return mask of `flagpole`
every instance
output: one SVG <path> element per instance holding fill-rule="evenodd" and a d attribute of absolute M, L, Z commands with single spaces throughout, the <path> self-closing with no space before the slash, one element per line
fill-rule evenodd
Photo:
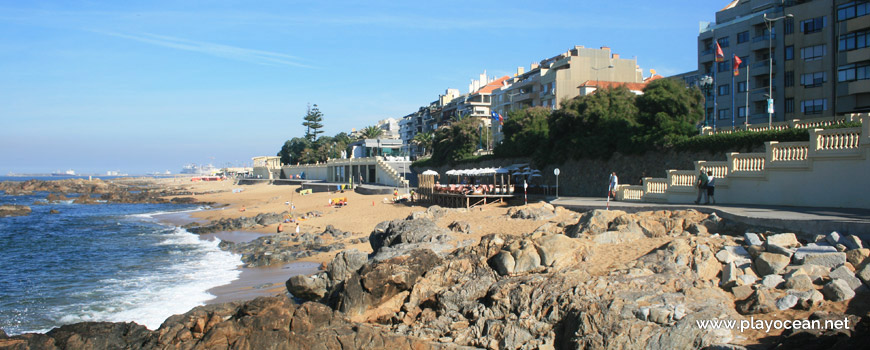
<path fill-rule="evenodd" d="M 748 132 L 749 123 L 749 121 L 748 123 L 750 113 L 749 106 L 749 77 L 750 73 L 749 70 L 749 66 L 747 63 L 746 68 L 746 74 L 745 97 L 745 128 Z"/>
<path fill-rule="evenodd" d="M 732 92 L 731 94 L 732 98 L 732 105 L 731 103 L 732 109 L 732 133 L 735 129 L 735 124 L 736 124 L 735 120 L 736 106 L 735 101 L 735 97 L 736 93 Z M 731 85 L 732 89 L 734 87 L 735 77 L 733 72 L 732 70 L 732 75 L 731 73 L 732 79 Z"/>

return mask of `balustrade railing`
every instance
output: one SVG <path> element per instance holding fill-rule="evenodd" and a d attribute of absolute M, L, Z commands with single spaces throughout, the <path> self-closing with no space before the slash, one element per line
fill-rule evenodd
<path fill-rule="evenodd" d="M 645 193 L 663 194 L 667 192 L 668 186 L 668 180 L 663 178 L 648 178 L 644 181 L 645 185 Z"/>
<path fill-rule="evenodd" d="M 844 128 L 842 129 L 836 129 L 822 130 L 816 129 L 814 150 L 819 152 L 836 151 L 857 150 L 860 145 L 861 132 L 861 128 Z"/>
<path fill-rule="evenodd" d="M 808 160 L 809 148 L 809 142 L 770 142 L 770 154 L 769 158 L 771 163 L 778 162 L 794 162 L 798 161 L 802 162 Z"/>
<path fill-rule="evenodd" d="M 643 186 L 635 185 L 621 185 L 619 189 L 620 189 L 620 199 L 623 200 L 637 200 L 637 201 L 641 200 L 644 194 Z"/>
<path fill-rule="evenodd" d="M 823 127 L 840 124 L 848 122 L 856 122 L 861 120 L 861 116 L 867 114 L 849 114 L 832 117 L 782 121 L 778 122 L 757 124 L 750 124 L 748 127 L 740 126 L 733 128 L 729 126 L 725 127 L 718 127 L 715 131 L 710 127 L 704 128 L 702 134 L 707 135 L 729 133 L 740 130 L 744 130 L 758 132 L 773 130 L 783 130 L 792 128 L 807 129 Z M 761 93 L 766 93 L 766 89 L 762 90 L 755 90 Z"/>
<path fill-rule="evenodd" d="M 687 170 L 669 170 L 668 174 L 669 182 L 669 187 L 693 187 L 696 180 L 697 175 L 695 171 Z"/>
<path fill-rule="evenodd" d="M 696 161 L 696 169 L 701 170 L 705 172 L 711 171 L 713 176 L 717 178 L 721 178 L 726 176 L 730 173 L 730 168 L 727 162 L 720 162 L 700 161 Z"/>
<path fill-rule="evenodd" d="M 743 154 L 733 153 L 728 156 L 731 158 L 731 167 L 732 173 L 739 172 L 762 172 L 765 168 L 766 155 L 762 153 L 747 153 Z"/>

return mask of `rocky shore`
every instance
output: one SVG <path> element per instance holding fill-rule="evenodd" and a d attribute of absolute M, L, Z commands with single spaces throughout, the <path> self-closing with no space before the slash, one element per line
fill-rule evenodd
<path fill-rule="evenodd" d="M 0 205 L 0 217 L 21 216 L 25 216 L 29 215 L 32 211 L 30 207 L 23 205 Z"/>
<path fill-rule="evenodd" d="M 46 333 L 7 337 L 0 333 L 0 349 L 74 349 L 97 348 L 178 349 L 263 348 L 298 349 L 405 348 L 425 349 L 462 348 L 513 349 L 624 349 L 861 348 L 868 338 L 868 285 L 870 281 L 870 252 L 858 237 L 829 233 L 810 236 L 760 230 L 692 210 L 631 213 L 596 210 L 578 214 L 543 203 L 509 210 L 498 220 L 517 222 L 516 227 L 534 222 L 535 230 L 485 234 L 478 240 L 468 238 L 473 225 L 444 219 L 453 211 L 434 207 L 402 219 L 381 222 L 367 237 L 372 253 L 349 249 L 339 252 L 320 274 L 293 277 L 285 283 L 290 294 L 247 301 L 203 306 L 169 318 L 153 332 L 133 323 L 81 323 L 58 328 Z M 249 251 L 251 262 L 273 262 L 271 256 L 291 255 L 316 247 L 317 239 L 353 237 L 333 227 L 318 234 L 309 233 L 300 237 L 270 236 L 241 245 L 226 245 L 227 250 Z M 715 329 L 698 325 L 709 320 L 840 320 L 851 325 L 842 329 L 741 330 L 724 327 Z"/>
<path fill-rule="evenodd" d="M 113 203 L 177 203 L 186 204 L 197 203 L 191 192 L 183 188 L 159 185 L 151 180 L 129 180 L 108 182 L 100 179 L 87 180 L 83 179 L 71 179 L 44 181 L 36 179 L 24 181 L 10 181 L 0 182 L 0 191 L 4 191 L 8 195 L 29 195 L 35 192 L 48 192 L 45 202 L 38 202 L 33 204 L 53 203 L 71 200 L 75 203 L 82 204 Z"/>

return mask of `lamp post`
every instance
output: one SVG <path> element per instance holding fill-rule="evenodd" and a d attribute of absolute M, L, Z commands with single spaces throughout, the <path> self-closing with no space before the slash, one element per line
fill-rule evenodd
<path fill-rule="evenodd" d="M 772 129 L 773 99 L 772 90 L 772 67 L 773 63 L 772 48 L 772 40 L 773 36 L 772 27 L 774 22 L 786 18 L 793 18 L 793 14 L 787 14 L 783 16 L 774 18 L 768 18 L 766 12 L 763 16 L 768 32 L 769 42 L 769 59 L 768 57 L 769 65 L 769 91 L 768 93 L 769 97 L 767 103 L 768 103 L 769 129 Z"/>
<path fill-rule="evenodd" d="M 704 92 L 704 117 L 705 115 L 704 123 L 704 127 L 708 127 L 708 119 L 709 117 L 707 113 L 707 98 L 713 86 L 714 82 L 712 76 L 706 75 L 700 79 L 699 84 L 701 88 Z"/>

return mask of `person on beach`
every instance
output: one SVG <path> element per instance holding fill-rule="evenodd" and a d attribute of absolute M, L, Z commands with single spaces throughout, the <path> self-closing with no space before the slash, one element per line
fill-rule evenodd
<path fill-rule="evenodd" d="M 708 183 L 708 178 L 706 173 L 702 170 L 701 170 L 696 180 L 695 186 L 698 188 L 698 194 L 696 200 L 693 202 L 696 204 L 700 204 L 702 196 L 703 196 L 706 202 L 710 201 L 707 197 L 707 192 L 706 188 Z"/>
<path fill-rule="evenodd" d="M 704 203 L 706 204 L 710 204 L 711 202 L 715 204 L 714 194 L 715 188 L 715 179 L 712 173 L 712 171 L 708 171 L 707 174 L 708 179 L 707 188 L 706 195 L 707 193 L 707 202 Z"/>
<path fill-rule="evenodd" d="M 295 232 L 295 233 L 297 236 L 300 232 L 300 227 L 299 223 L 296 223 Z"/>
<path fill-rule="evenodd" d="M 277 233 L 282 233 L 284 231 L 283 224 L 284 223 L 279 223 L 279 225 L 277 227 Z"/>
<path fill-rule="evenodd" d="M 615 201 L 616 195 L 616 191 L 618 184 L 618 178 L 615 172 L 612 172 L 609 179 L 608 193 L 608 197 L 613 198 Z"/>

